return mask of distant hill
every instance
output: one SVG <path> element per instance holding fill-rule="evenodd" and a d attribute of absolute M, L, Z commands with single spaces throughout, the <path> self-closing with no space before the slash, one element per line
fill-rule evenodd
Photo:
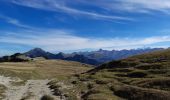
<path fill-rule="evenodd" d="M 0 57 L 0 62 L 21 62 L 30 61 L 32 59 L 28 57 L 23 54 L 19 53 L 16 53 L 16 54 L 9 56 L 5 56 L 1 58 Z"/>
<path fill-rule="evenodd" d="M 43 50 L 40 48 L 35 48 L 25 53 L 22 53 L 25 55 L 32 58 L 41 57 L 43 57 L 49 59 L 55 59 L 56 56 L 54 56 L 56 55 L 49 52 L 47 52 Z"/>
<path fill-rule="evenodd" d="M 135 56 L 130 57 L 125 59 L 113 61 L 103 64 L 85 73 L 76 76 L 77 78 L 77 84 L 74 86 L 81 86 L 88 87 L 88 89 L 84 90 L 82 98 L 84 100 L 97 100 L 106 98 L 109 100 L 140 100 L 169 100 L 170 98 L 170 49 L 165 49 L 167 50 L 162 50 Z"/>

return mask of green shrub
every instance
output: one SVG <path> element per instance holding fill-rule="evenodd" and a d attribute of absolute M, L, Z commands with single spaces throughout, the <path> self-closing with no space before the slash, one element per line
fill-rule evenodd
<path fill-rule="evenodd" d="M 111 82 L 112 80 L 113 82 L 113 80 L 106 78 L 103 78 L 95 80 L 96 84 L 107 84 Z"/>
<path fill-rule="evenodd" d="M 170 91 L 170 79 L 168 78 L 159 78 L 157 79 L 152 79 L 140 81 L 135 83 L 136 85 L 141 87 L 148 88 L 153 88 L 161 90 L 165 90 Z"/>
<path fill-rule="evenodd" d="M 147 73 L 142 71 L 134 71 L 132 72 L 127 74 L 127 77 L 136 78 L 142 78 L 147 76 Z"/>
<path fill-rule="evenodd" d="M 162 69 L 163 68 L 162 64 L 158 63 L 153 63 L 155 64 L 141 64 L 135 67 L 138 69 L 146 70 L 151 69 Z"/>
<path fill-rule="evenodd" d="M 92 94 L 87 97 L 86 96 L 86 100 L 117 100 L 113 98 L 112 95 L 107 95 L 102 93 L 98 93 L 96 94 Z"/>
<path fill-rule="evenodd" d="M 41 99 L 42 100 L 54 100 L 54 98 L 48 95 L 44 95 Z"/>
<path fill-rule="evenodd" d="M 113 90 L 115 95 L 116 95 L 123 98 L 130 100 L 168 100 L 170 97 L 170 93 L 166 91 L 162 91 L 154 89 L 151 89 L 141 88 L 133 86 L 125 85 L 119 85 L 117 86 L 113 86 L 111 90 Z"/>

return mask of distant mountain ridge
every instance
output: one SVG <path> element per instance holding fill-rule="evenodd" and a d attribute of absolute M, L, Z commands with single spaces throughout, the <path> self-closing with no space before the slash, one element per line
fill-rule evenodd
<path fill-rule="evenodd" d="M 75 52 L 70 54 L 66 54 L 61 52 L 57 54 L 55 54 L 48 52 L 45 51 L 40 48 L 37 48 L 33 49 L 25 53 L 22 53 L 25 55 L 32 58 L 39 57 L 43 57 L 47 59 L 60 59 L 64 60 L 75 61 L 83 63 L 85 63 L 93 65 L 97 65 L 101 64 L 105 62 L 108 62 L 112 60 L 117 60 L 126 58 L 132 56 L 136 55 L 141 54 L 147 53 L 160 50 L 163 50 L 163 48 L 151 48 L 139 49 L 123 50 L 113 50 L 111 51 L 107 50 L 103 50 L 101 49 L 97 51 L 85 52 Z"/>
<path fill-rule="evenodd" d="M 57 54 L 55 54 L 48 52 L 45 51 L 40 48 L 37 48 L 33 49 L 25 53 L 22 53 L 25 55 L 31 58 L 42 57 L 43 57 L 47 59 L 58 59 L 71 61 L 75 61 L 88 64 L 95 65 L 99 64 L 101 62 L 96 61 L 95 59 L 91 59 L 83 55 L 77 54 L 65 54 L 61 52 Z"/>
<path fill-rule="evenodd" d="M 142 54 L 151 52 L 161 50 L 163 50 L 163 48 L 144 48 L 142 49 L 135 49 L 125 50 L 127 49 L 121 50 L 113 50 L 111 51 L 107 50 L 103 50 L 101 49 L 97 51 L 87 52 L 79 52 L 78 54 L 84 55 L 85 56 L 89 58 L 97 60 L 98 62 L 102 62 L 102 63 L 111 61 L 112 60 L 118 60 L 126 58 L 132 56 Z"/>
<path fill-rule="evenodd" d="M 163 48 L 150 48 L 140 49 L 122 50 L 113 50 L 111 51 L 107 50 L 103 50 L 101 49 L 97 51 L 85 52 L 76 52 L 68 54 L 64 53 L 61 52 L 57 54 L 52 54 L 54 53 L 47 52 L 40 48 L 35 48 L 27 52 L 20 54 L 22 53 L 17 53 L 13 55 L 9 56 L 5 56 L 1 58 L 0 59 L 1 63 L 2 62 L 8 61 L 6 62 L 13 61 L 27 61 L 31 59 L 31 58 L 42 57 L 48 59 L 58 59 L 70 61 L 75 61 L 88 64 L 95 65 L 100 65 L 100 64 L 114 60 L 118 60 L 126 58 L 132 56 L 147 53 L 153 52 L 154 51 L 163 50 Z"/>

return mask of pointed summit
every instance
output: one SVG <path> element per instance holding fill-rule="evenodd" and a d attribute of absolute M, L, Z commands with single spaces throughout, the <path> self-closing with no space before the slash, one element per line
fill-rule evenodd
<path fill-rule="evenodd" d="M 40 48 L 35 48 L 29 51 L 27 52 L 46 52 L 46 51 Z"/>
<path fill-rule="evenodd" d="M 48 52 L 47 52 L 40 48 L 35 48 L 25 53 L 25 55 L 31 57 L 31 58 L 40 57 L 45 57 L 46 59 L 47 55 Z"/>
<path fill-rule="evenodd" d="M 35 51 L 45 51 L 43 49 L 39 48 L 35 48 L 31 50 Z"/>

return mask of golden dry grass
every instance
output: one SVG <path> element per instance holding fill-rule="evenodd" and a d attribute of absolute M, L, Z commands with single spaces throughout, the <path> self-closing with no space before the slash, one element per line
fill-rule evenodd
<path fill-rule="evenodd" d="M 67 61 L 59 60 L 34 60 L 36 61 L 26 62 L 16 62 L 18 63 L 10 62 L 0 63 L 0 74 L 2 75 L 14 77 L 19 77 L 23 79 L 38 78 L 64 78 L 68 76 L 74 75 L 75 74 L 79 74 L 88 70 L 92 68 L 92 66 L 84 64 L 83 64 L 76 62 Z"/>

